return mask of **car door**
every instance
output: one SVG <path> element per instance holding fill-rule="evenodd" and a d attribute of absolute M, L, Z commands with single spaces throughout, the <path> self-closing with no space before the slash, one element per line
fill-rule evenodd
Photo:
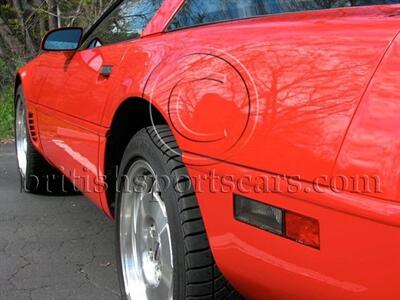
<path fill-rule="evenodd" d="M 130 47 L 134 47 L 144 28 L 151 19 L 161 4 L 161 0 L 128 0 L 124 1 L 118 1 L 120 4 L 115 5 L 111 12 L 102 19 L 95 28 L 88 32 L 82 44 L 81 49 L 71 60 L 67 67 L 67 71 L 66 80 L 63 89 L 63 97 L 58 98 L 56 106 L 57 110 L 62 111 L 75 117 L 94 124 L 100 124 L 101 119 L 106 100 L 112 88 L 118 73 L 120 63 L 123 58 L 125 53 Z"/>
<path fill-rule="evenodd" d="M 65 52 L 51 51 L 42 54 L 38 59 L 38 63 L 36 71 L 36 76 L 41 78 L 35 82 L 39 84 L 36 88 L 38 95 L 38 99 L 33 100 L 41 105 L 49 108 L 54 107 L 56 100 L 59 96 L 59 92 L 62 87 L 65 80 L 65 66 L 67 62 L 73 54 L 70 52 Z"/>
<path fill-rule="evenodd" d="M 130 47 L 134 47 L 143 30 L 161 4 L 161 0 L 154 1 L 144 0 L 127 0 L 117 2 L 101 20 L 86 34 L 80 50 L 76 52 L 70 60 L 65 63 L 65 79 L 53 106 L 54 114 L 48 114 L 46 119 L 41 122 L 41 129 L 51 137 L 43 142 L 43 147 L 53 163 L 62 169 L 67 176 L 72 179 L 75 185 L 99 205 L 101 187 L 97 186 L 99 182 L 98 175 L 98 149 L 100 138 L 106 135 L 107 129 L 99 126 L 106 103 L 118 76 L 119 67 L 125 53 Z"/>

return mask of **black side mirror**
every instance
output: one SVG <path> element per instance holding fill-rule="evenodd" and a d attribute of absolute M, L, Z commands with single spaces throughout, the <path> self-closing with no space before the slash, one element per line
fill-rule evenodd
<path fill-rule="evenodd" d="M 79 48 L 81 40 L 83 33 L 83 28 L 71 27 L 69 28 L 64 28 L 58 29 L 51 31 L 47 34 L 43 40 L 42 45 L 42 50 L 49 51 L 71 51 L 76 50 Z"/>

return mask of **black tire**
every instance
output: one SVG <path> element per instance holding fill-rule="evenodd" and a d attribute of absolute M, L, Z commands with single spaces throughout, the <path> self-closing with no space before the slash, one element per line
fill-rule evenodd
<path fill-rule="evenodd" d="M 186 168 L 182 162 L 179 149 L 169 128 L 163 125 L 143 129 L 133 137 L 124 154 L 122 161 L 117 185 L 120 192 L 124 186 L 121 178 L 125 178 L 130 166 L 138 159 L 144 160 L 151 165 L 158 176 L 168 176 L 172 183 L 177 183 L 176 187 L 169 185 L 167 189 L 161 191 L 165 203 L 171 235 L 174 269 L 173 300 L 227 299 L 242 299 L 221 274 L 213 258 L 199 207 L 193 188 L 188 183 L 189 178 Z M 127 299 L 123 277 L 120 247 L 120 221 L 121 193 L 117 191 L 115 218 L 116 216 L 117 263 L 120 286 L 123 299 Z"/>
<path fill-rule="evenodd" d="M 26 175 L 24 176 L 20 169 L 21 190 L 27 193 L 40 194 L 66 194 L 77 193 L 71 183 L 61 172 L 50 165 L 36 149 L 31 140 L 28 127 L 26 122 L 27 145 L 26 160 L 27 160 L 26 167 Z M 15 120 L 17 120 L 17 106 L 19 101 L 21 101 L 26 110 L 26 104 L 24 94 L 21 86 L 19 86 L 16 91 L 15 100 Z M 17 138 L 17 124 L 15 124 L 15 135 Z M 17 150 L 17 140 L 15 144 Z"/>

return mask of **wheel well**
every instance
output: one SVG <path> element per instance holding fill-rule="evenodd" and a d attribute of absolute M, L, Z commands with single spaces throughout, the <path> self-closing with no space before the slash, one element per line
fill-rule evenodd
<path fill-rule="evenodd" d="M 19 86 L 20 86 L 22 82 L 21 78 L 19 74 L 17 74 L 15 79 L 14 94 L 15 95 Z"/>
<path fill-rule="evenodd" d="M 136 133 L 143 128 L 154 125 L 166 125 L 167 123 L 165 119 L 159 111 L 147 100 L 140 98 L 133 98 L 125 101 L 118 109 L 113 119 L 107 139 L 105 159 L 105 171 L 107 187 L 107 195 L 108 203 L 111 213 L 114 213 L 116 190 L 116 182 L 122 157 L 129 142 Z"/>

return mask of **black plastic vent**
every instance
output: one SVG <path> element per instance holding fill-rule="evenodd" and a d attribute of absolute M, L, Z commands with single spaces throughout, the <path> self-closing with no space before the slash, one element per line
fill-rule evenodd
<path fill-rule="evenodd" d="M 38 141 L 37 130 L 35 124 L 34 114 L 33 113 L 29 113 L 28 116 L 28 126 L 31 138 L 34 143 L 37 143 Z"/>

